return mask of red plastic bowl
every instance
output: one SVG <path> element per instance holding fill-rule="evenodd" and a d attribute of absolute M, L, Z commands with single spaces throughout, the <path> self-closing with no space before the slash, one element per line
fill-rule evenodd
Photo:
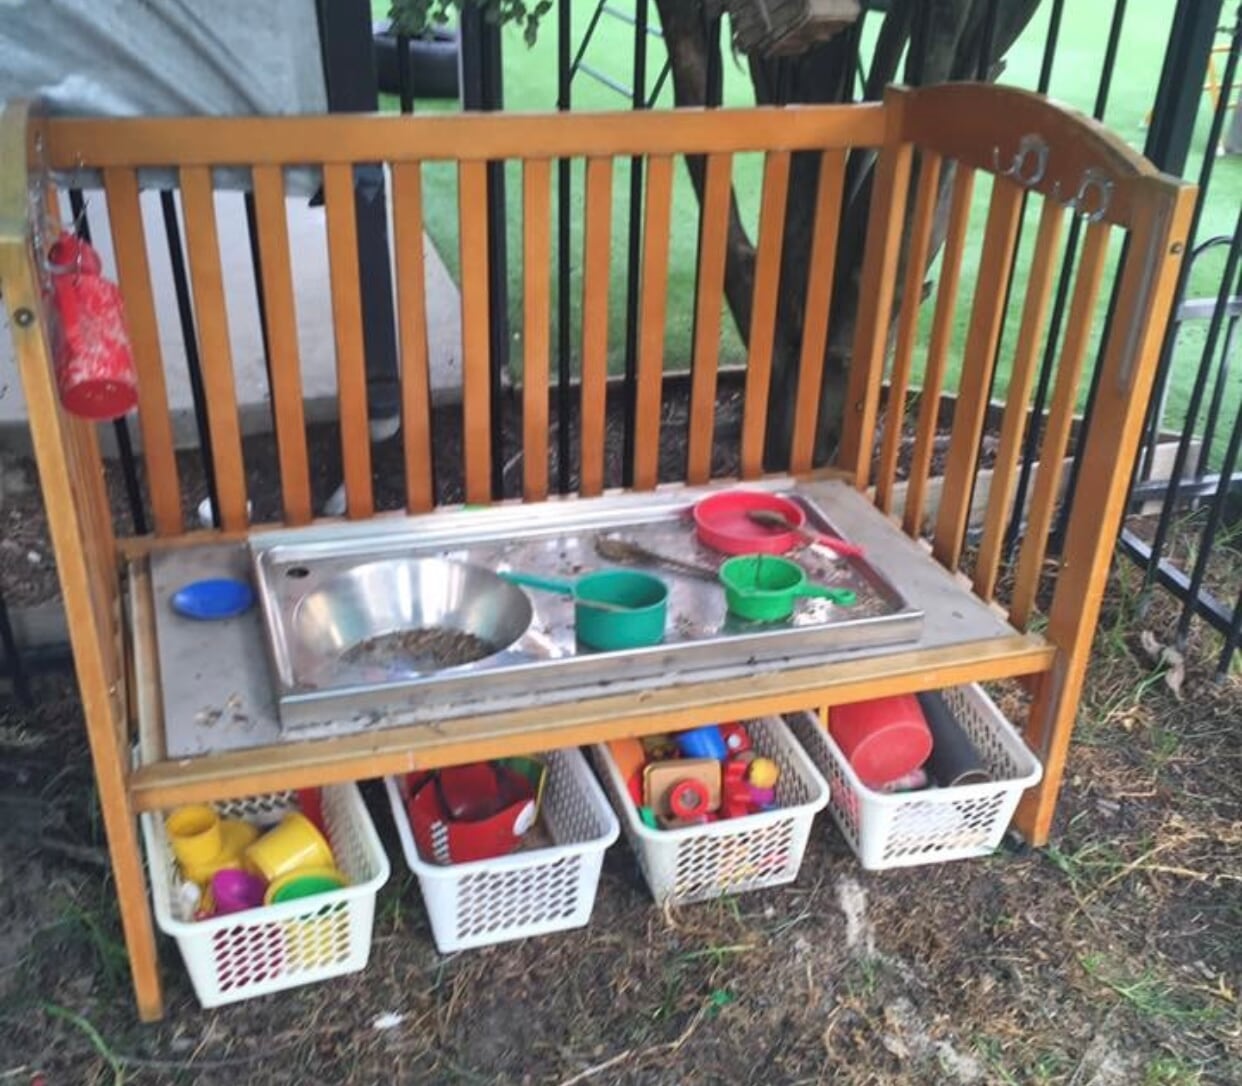
<path fill-rule="evenodd" d="M 734 555 L 761 553 L 781 554 L 793 548 L 802 538 L 797 531 L 766 527 L 749 519 L 748 513 L 757 510 L 771 511 L 781 515 L 792 524 L 801 527 L 805 522 L 805 513 L 797 503 L 779 495 L 758 491 L 732 490 L 712 495 L 698 502 L 693 510 L 697 536 L 704 544 L 722 553 Z"/>
<path fill-rule="evenodd" d="M 712 495 L 697 503 L 693 511 L 698 539 L 706 545 L 722 553 L 736 555 L 761 553 L 782 554 L 806 541 L 806 535 L 793 529 L 784 530 L 753 522 L 747 514 L 759 510 L 777 513 L 798 529 L 806 524 L 806 515 L 801 506 L 786 497 L 762 491 L 732 490 Z M 842 557 L 864 557 L 863 547 L 813 529 L 811 534 Z"/>
<path fill-rule="evenodd" d="M 918 699 L 913 695 L 906 694 L 830 707 L 828 731 L 864 785 L 876 788 L 900 778 L 922 765 L 931 753 L 933 740 Z"/>

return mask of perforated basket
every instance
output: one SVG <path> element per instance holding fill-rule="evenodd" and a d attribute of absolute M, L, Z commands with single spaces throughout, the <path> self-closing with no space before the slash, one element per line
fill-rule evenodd
<path fill-rule="evenodd" d="M 697 826 L 668 830 L 652 829 L 644 825 L 607 745 L 592 747 L 592 754 L 612 803 L 621 814 L 626 837 L 637 856 L 645 879 L 656 902 L 683 904 L 790 882 L 797 878 L 814 816 L 829 800 L 829 787 L 784 723 L 776 717 L 746 722 L 754 750 L 776 762 L 781 771 L 776 789 L 777 809 Z"/>
<path fill-rule="evenodd" d="M 418 852 L 398 780 L 389 776 L 385 782 L 406 863 L 417 877 L 437 948 L 444 953 L 585 926 L 590 918 L 605 850 L 620 834 L 617 821 L 580 751 L 572 748 L 536 756 L 548 767 L 539 817 L 554 845 L 474 862 L 440 865 L 423 860 Z"/>
<path fill-rule="evenodd" d="M 828 809 L 865 869 L 878 870 L 981 856 L 994 851 L 999 845 L 1023 791 L 1039 781 L 1043 767 L 986 693 L 975 684 L 941 690 L 942 698 L 970 738 L 992 778 L 990 782 L 889 795 L 871 790 L 861 782 L 836 744 L 815 715 L 801 714 L 787 718 L 796 737 L 831 783 L 832 798 Z"/>
<path fill-rule="evenodd" d="M 177 876 L 176 864 L 159 814 L 144 814 L 142 819 L 156 918 L 160 929 L 175 939 L 201 1005 L 214 1007 L 364 969 L 369 957 L 376 894 L 389 877 L 390 866 L 358 788 L 350 783 L 322 788 L 323 823 L 339 870 L 350 880 L 347 887 L 309 898 L 199 921 L 183 922 L 172 915 L 171 896 Z M 284 814 L 297 809 L 294 793 L 278 793 L 213 804 L 222 817 L 244 819 L 262 827 L 276 824 Z"/>

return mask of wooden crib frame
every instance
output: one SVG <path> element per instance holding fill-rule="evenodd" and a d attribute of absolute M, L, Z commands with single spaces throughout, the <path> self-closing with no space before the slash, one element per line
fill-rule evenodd
<path fill-rule="evenodd" d="M 1015 826 L 1035 845 L 1047 840 L 1107 573 L 1192 212 L 1194 188 L 1162 175 L 1096 123 L 1023 91 L 960 83 L 886 95 L 883 104 L 609 115 L 44 120 L 11 103 L 0 120 L 0 279 L 21 373 L 141 1017 L 163 1014 L 154 932 L 136 829 L 138 811 L 610 738 L 963 682 L 1024 676 L 1032 697 L 1024 734 L 1046 765 L 1042 783 L 1025 795 Z M 821 166 L 794 429 L 788 438 L 793 473 L 810 474 L 847 151 L 865 146 L 878 152 L 843 436 L 832 476 L 874 499 L 877 530 L 919 536 L 930 501 L 928 475 L 973 184 L 977 174 L 994 174 L 979 281 L 973 305 L 940 500 L 921 560 L 948 568 L 963 600 L 972 593 L 1005 618 L 994 637 L 966 645 L 914 647 L 732 683 L 684 684 L 649 696 L 613 695 L 504 716 L 470 716 L 438 729 L 404 727 L 176 761 L 161 757 L 163 721 L 145 557 L 157 549 L 243 536 L 251 530 L 212 193 L 212 166 L 250 166 L 256 205 L 285 526 L 313 521 L 282 171 L 293 164 L 323 168 L 348 518 L 374 515 L 353 204 L 353 165 L 380 162 L 389 165 L 394 210 L 407 510 L 422 515 L 435 505 L 428 465 L 432 436 L 424 299 L 420 162 L 455 161 L 459 175 L 465 500 L 490 501 L 488 282 L 485 203 L 488 161 L 519 160 L 522 172 L 524 297 L 523 501 L 548 498 L 550 179 L 554 160 L 586 159 L 580 392 L 581 494 L 598 495 L 604 486 L 609 234 L 613 159 L 641 155 L 646 161 L 633 488 L 656 486 L 671 188 L 676 155 L 705 155 L 705 194 L 690 399 L 687 484 L 709 481 L 732 155 L 761 152 L 764 168 L 740 455 L 742 478 L 761 477 L 790 155 L 818 153 Z M 155 531 L 141 538 L 116 538 L 95 429 L 61 410 L 50 361 L 49 328 L 36 243 L 52 183 L 83 170 L 101 171 L 138 372 L 142 460 Z M 217 532 L 186 529 L 139 202 L 139 166 L 178 170 L 222 527 Z M 1077 278 L 1008 608 L 994 602 L 1032 384 L 1066 217 L 1087 219 Z M 1026 195 L 1044 202 L 972 577 L 960 573 L 1009 269 Z M 1039 582 L 1053 573 L 1046 555 L 1111 229 L 1129 233 L 1072 508 L 1041 631 L 1031 631 Z M 885 369 L 891 353 L 888 404 L 906 405 L 938 175 L 956 162 L 949 226 L 901 519 L 896 519 L 896 464 L 905 411 L 888 410 L 872 479 Z M 890 353 L 890 315 L 900 274 L 906 279 Z"/>

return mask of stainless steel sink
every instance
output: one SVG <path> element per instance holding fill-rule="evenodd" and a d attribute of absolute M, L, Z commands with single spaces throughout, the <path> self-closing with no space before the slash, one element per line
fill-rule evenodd
<path fill-rule="evenodd" d="M 923 619 L 866 560 L 835 563 L 808 550 L 795 555 L 813 581 L 854 590 L 859 603 L 846 609 L 825 600 L 801 600 L 788 622 L 752 625 L 729 617 L 719 583 L 661 568 L 653 569 L 669 586 L 669 617 L 663 644 L 620 652 L 594 652 L 576 643 L 572 600 L 548 592 L 530 595 L 496 575 L 508 570 L 566 578 L 614 565 L 600 557 L 593 546 L 599 533 L 619 536 L 698 567 L 717 568 L 724 557 L 697 543 L 689 511 L 705 491 L 679 490 L 431 514 L 423 517 L 320 526 L 253 535 L 250 547 L 283 728 L 445 719 L 480 704 L 548 691 L 636 680 L 662 686 L 704 673 L 744 675 L 759 662 L 824 658 L 857 647 L 914 640 L 919 636 Z M 351 662 L 354 648 L 369 638 L 432 626 L 470 633 L 498 649 L 455 667 L 415 660 L 402 665 Z M 833 527 L 824 510 L 803 499 L 810 523 L 828 531 Z"/>

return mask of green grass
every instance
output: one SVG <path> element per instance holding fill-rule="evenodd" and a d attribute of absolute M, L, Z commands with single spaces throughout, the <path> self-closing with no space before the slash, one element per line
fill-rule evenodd
<path fill-rule="evenodd" d="M 1173 0 L 1148 0 L 1129 7 L 1104 121 L 1139 151 L 1147 133 L 1142 123 L 1152 103 L 1175 4 Z M 1066 4 L 1049 93 L 1053 97 L 1087 113 L 1093 109 L 1112 5 Z M 698 209 L 685 171 L 679 164 L 674 187 L 666 335 L 666 364 L 677 369 L 689 364 Z M 504 31 L 504 88 L 506 109 L 513 112 L 552 111 L 556 100 L 556 22 L 547 21 L 535 46 L 526 47 L 518 31 Z M 615 162 L 609 337 L 609 360 L 614 371 L 622 367 L 624 344 L 624 303 L 629 163 Z M 425 167 L 427 229 L 452 274 L 457 273 L 456 177 L 450 166 Z M 950 381 L 955 380 L 974 293 L 990 185 L 978 184 L 967 240 L 959 302 L 953 329 Z M 1242 193 L 1242 156 L 1218 159 L 1199 231 L 1199 240 L 1231 232 Z M 1206 322 L 1197 322 L 1181 330 L 1169 392 L 1167 425 L 1178 430 L 1184 417 L 1206 333 Z M 511 165 L 507 175 L 510 312 L 514 334 L 514 366 L 520 368 L 521 314 L 521 174 Z M 997 375 L 997 395 L 1005 393 L 1034 240 L 1037 210 L 1032 202 L 1023 231 Z M 632 28 L 606 16 L 598 27 L 585 59 L 623 83 L 629 83 L 632 61 Z M 1045 2 L 1009 55 L 1000 82 L 1030 88 L 1036 86 L 1051 5 Z M 744 223 L 754 234 L 762 164 L 757 156 L 738 156 L 733 177 Z M 581 74 L 573 83 L 574 110 L 626 109 L 626 99 Z M 583 176 L 579 164 L 572 185 L 574 343 L 578 333 Z M 725 103 L 731 106 L 753 105 L 752 87 L 740 61 L 725 55 Z M 1224 256 L 1214 253 L 1196 264 L 1190 296 L 1213 295 L 1218 288 Z M 1212 109 L 1206 93 L 1201 99 L 1187 177 L 1198 178 Z M 1215 460 L 1222 455 L 1228 427 L 1242 399 L 1242 383 L 1235 380 L 1227 390 Z M 725 362 L 742 362 L 745 350 L 726 314 L 722 351 Z M 593 0 L 574 0 L 574 36 L 579 39 L 595 6 Z M 661 41 L 648 40 L 648 77 L 653 81 L 665 57 Z M 1114 244 L 1099 307 L 1106 308 L 1119 245 Z M 874 16 L 866 23 L 863 52 L 867 55 L 880 23 Z M 451 103 L 419 101 L 416 110 L 441 112 L 455 108 Z M 930 325 L 932 305 L 925 303 L 922 324 L 923 343 Z M 671 91 L 666 85 L 657 105 L 671 107 Z M 373 0 L 378 16 L 386 12 L 387 0 Z M 916 350 L 916 374 L 921 365 L 921 352 Z"/>

